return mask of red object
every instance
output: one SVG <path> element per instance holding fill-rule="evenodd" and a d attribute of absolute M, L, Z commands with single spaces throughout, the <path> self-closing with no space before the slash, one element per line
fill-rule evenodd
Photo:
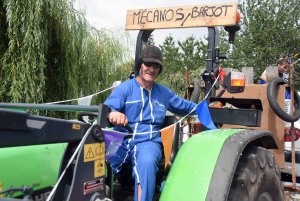
<path fill-rule="evenodd" d="M 224 77 L 226 76 L 226 72 L 221 68 L 219 68 L 220 78 L 221 82 L 224 83 Z"/>
<path fill-rule="evenodd" d="M 290 128 L 285 128 L 284 135 L 284 141 L 286 142 L 290 142 L 291 140 L 291 132 Z M 294 128 L 295 137 L 295 141 L 297 141 L 300 137 L 300 130 L 296 128 Z"/>
<path fill-rule="evenodd" d="M 237 10 L 236 15 L 236 23 L 240 23 L 241 19 L 240 11 L 239 13 Z"/>
<path fill-rule="evenodd" d="M 226 72 L 220 67 L 219 68 L 215 73 L 215 77 L 218 77 L 219 74 L 220 78 L 220 79 L 223 84 L 224 82 L 224 77 L 226 76 Z M 214 78 L 211 80 L 215 81 L 215 78 Z"/>
<path fill-rule="evenodd" d="M 202 124 L 200 123 L 195 123 L 193 127 L 193 131 L 191 132 L 194 134 L 198 134 L 196 133 L 202 132 Z"/>

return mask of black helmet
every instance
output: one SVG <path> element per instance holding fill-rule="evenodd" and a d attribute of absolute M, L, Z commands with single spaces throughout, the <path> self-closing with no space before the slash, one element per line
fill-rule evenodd
<path fill-rule="evenodd" d="M 136 74 L 139 74 L 139 71 L 142 63 L 145 62 L 154 62 L 160 64 L 161 66 L 159 73 L 163 72 L 162 71 L 162 54 L 159 48 L 155 46 L 147 46 L 147 47 L 143 49 L 139 58 L 135 66 L 135 70 Z"/>

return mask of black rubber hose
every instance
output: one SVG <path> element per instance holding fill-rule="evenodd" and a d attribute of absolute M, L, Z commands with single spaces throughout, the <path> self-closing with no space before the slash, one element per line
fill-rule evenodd
<path fill-rule="evenodd" d="M 3 197 L 5 198 L 0 198 L 0 201 L 32 201 L 31 196 L 27 196 L 22 199 L 20 198 L 21 199 L 13 198 L 7 198 Z"/>
<path fill-rule="evenodd" d="M 269 103 L 271 107 L 275 114 L 283 120 L 287 122 L 293 122 L 297 121 L 300 117 L 300 111 L 299 107 L 300 103 L 300 98 L 297 92 L 297 91 L 294 90 L 294 114 L 292 115 L 289 114 L 284 111 L 280 106 L 277 101 L 276 94 L 276 89 L 277 89 L 279 85 L 281 85 L 285 84 L 282 78 L 276 77 L 278 78 L 275 78 L 268 83 L 267 90 L 267 95 Z"/>
<path fill-rule="evenodd" d="M 28 201 L 32 200 L 31 197 L 31 195 L 33 191 L 33 189 L 26 186 L 18 188 L 14 188 L 14 187 L 1 191 L 0 190 L 0 194 L 4 194 L 12 191 L 20 191 L 28 195 L 24 195 L 24 198 L 23 199 L 19 198 L 4 198 L 6 197 L 0 198 L 0 201 Z"/>
<path fill-rule="evenodd" d="M 202 81 L 198 80 L 194 80 L 193 85 L 194 83 L 194 89 L 191 97 L 190 100 L 191 101 L 197 104 L 198 104 L 199 99 L 201 90 L 200 83 Z"/>

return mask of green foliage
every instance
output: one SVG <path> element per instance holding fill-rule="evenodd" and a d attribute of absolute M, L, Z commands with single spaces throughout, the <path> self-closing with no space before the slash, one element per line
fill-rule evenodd
<path fill-rule="evenodd" d="M 185 86 L 185 82 L 184 75 L 185 70 L 182 62 L 180 58 L 179 47 L 176 47 L 175 44 L 174 38 L 170 35 L 165 38 L 165 40 L 162 45 L 159 46 L 162 52 L 163 56 L 163 71 L 161 75 L 157 78 L 157 82 L 158 82 L 168 87 L 178 94 L 182 93 L 182 90 L 179 89 L 183 82 Z"/>
<path fill-rule="evenodd" d="M 155 40 L 154 42 L 153 34 L 150 34 L 149 39 L 148 37 L 147 45 L 155 45 Z"/>
<path fill-rule="evenodd" d="M 257 81 L 260 75 L 265 69 L 268 66 L 275 64 L 277 59 L 283 55 L 289 53 L 295 53 L 299 51 L 300 40 L 299 35 L 300 27 L 298 26 L 300 15 L 300 5 L 298 0 L 284 0 L 280 1 L 272 0 L 248 0 L 240 2 L 239 9 L 242 15 L 242 28 L 237 34 L 235 38 L 235 51 L 234 55 L 230 61 L 224 63 L 223 66 L 236 68 L 240 69 L 245 66 L 253 67 L 256 75 L 255 80 Z M 223 43 L 221 46 L 223 53 L 228 47 L 227 38 L 228 33 L 222 32 L 221 33 L 221 40 Z"/>
<path fill-rule="evenodd" d="M 9 0 L 4 0 L 0 2 L 0 54 L 1 58 L 0 67 L 1 84 L 0 97 L 0 102 L 31 103 L 38 103 L 51 102 L 75 98 L 82 96 L 91 94 L 104 89 L 110 87 L 115 78 L 120 79 L 125 73 L 129 74 L 126 69 L 130 58 L 130 52 L 126 45 L 130 42 L 126 33 L 121 29 L 109 30 L 105 29 L 97 30 L 90 26 L 85 18 L 84 13 L 75 10 L 72 5 L 72 1 L 68 0 L 29 0 L 25 1 Z M 97 104 L 102 101 L 107 97 L 108 93 L 93 97 L 93 103 Z M 118 70 L 121 66 L 122 71 Z"/>
<path fill-rule="evenodd" d="M 228 67 L 241 70 L 244 67 L 254 67 L 254 82 L 257 83 L 261 74 L 267 66 L 274 65 L 280 56 L 290 53 L 295 53 L 299 52 L 300 40 L 299 32 L 300 32 L 299 22 L 300 16 L 300 5 L 298 0 L 248 0 L 246 1 L 240 1 L 239 8 L 242 17 L 241 26 L 241 30 L 236 33 L 234 45 L 234 54 L 229 60 L 225 60 L 221 62 L 222 67 Z M 181 89 L 182 83 L 186 82 L 185 67 L 188 67 L 190 71 L 190 82 L 198 78 L 200 71 L 206 67 L 207 38 L 197 40 L 193 35 L 184 40 L 175 42 L 173 37 L 170 34 L 160 46 L 163 54 L 164 69 L 162 74 L 158 77 L 157 81 L 169 87 L 178 94 L 182 96 L 184 93 Z M 229 48 L 228 39 L 229 34 L 225 31 L 223 27 L 220 27 L 220 42 L 221 54 L 225 55 Z"/>
<path fill-rule="evenodd" d="M 196 70 L 197 69 L 201 66 L 205 66 L 206 62 L 205 57 L 207 49 L 207 47 L 202 40 L 195 40 L 197 39 L 193 36 L 190 36 L 182 42 L 178 40 L 178 44 L 182 52 L 180 54 L 181 58 L 182 56 L 182 61 L 184 65 L 188 67 L 190 71 Z"/>
<path fill-rule="evenodd" d="M 176 47 L 175 44 L 174 38 L 170 35 L 166 37 L 165 40 L 162 45 L 159 46 L 161 50 L 163 55 L 163 59 L 164 71 L 169 72 L 173 70 L 178 71 L 176 70 L 182 69 L 183 65 L 183 64 L 180 58 L 179 57 L 180 53 L 179 52 L 179 47 Z"/>
<path fill-rule="evenodd" d="M 167 86 L 179 95 L 183 97 L 186 84 L 186 68 L 188 68 L 190 73 L 190 82 L 198 78 L 200 72 L 199 68 L 203 68 L 205 65 L 205 60 L 206 46 L 202 40 L 198 40 L 193 36 L 191 36 L 186 39 L 182 41 L 178 41 L 175 43 L 174 39 L 171 34 L 166 37 L 162 45 L 159 46 L 161 49 L 163 56 L 163 64 L 164 66 L 162 74 L 158 77 L 157 81 Z"/>

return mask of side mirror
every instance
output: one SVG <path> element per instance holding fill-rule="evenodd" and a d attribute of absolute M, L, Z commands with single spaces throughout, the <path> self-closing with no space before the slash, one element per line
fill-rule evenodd
<path fill-rule="evenodd" d="M 228 93 L 240 93 L 244 91 L 245 87 L 245 77 L 244 73 L 240 72 L 231 71 L 225 76 L 224 81 L 224 88 L 227 89 Z"/>

